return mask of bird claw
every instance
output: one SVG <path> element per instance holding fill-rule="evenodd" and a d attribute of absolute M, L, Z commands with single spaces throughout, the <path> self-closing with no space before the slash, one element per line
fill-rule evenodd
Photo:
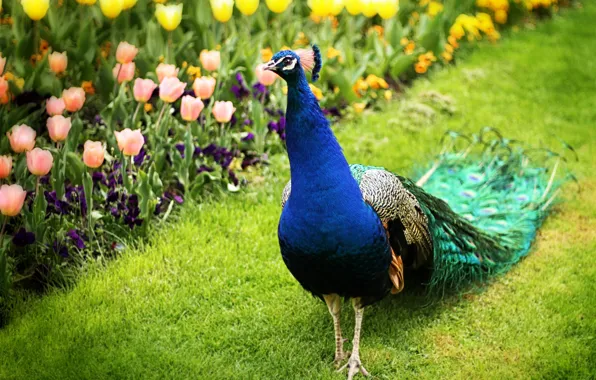
<path fill-rule="evenodd" d="M 359 358 L 351 356 L 348 362 L 343 366 L 336 371 L 341 373 L 344 369 L 348 368 L 348 380 L 352 380 L 355 375 L 360 372 L 366 377 L 370 376 L 369 372 L 364 368 Z"/>
<path fill-rule="evenodd" d="M 342 352 L 338 354 L 336 354 L 333 363 L 335 367 L 336 368 L 340 368 L 341 365 L 342 367 L 342 362 L 351 355 L 351 352 L 347 351 L 349 352 Z"/>

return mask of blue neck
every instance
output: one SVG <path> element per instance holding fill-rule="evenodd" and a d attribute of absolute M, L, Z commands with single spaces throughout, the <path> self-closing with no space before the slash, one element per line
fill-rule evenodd
<path fill-rule="evenodd" d="M 329 210 L 329 205 L 333 205 L 333 212 L 354 212 L 360 205 L 364 205 L 358 185 L 352 176 L 348 164 L 338 143 L 314 95 L 308 85 L 304 72 L 300 70 L 293 78 L 288 78 L 288 102 L 286 115 L 287 121 L 286 127 L 287 147 L 291 169 L 292 193 L 293 203 L 312 209 L 316 208 Z"/>

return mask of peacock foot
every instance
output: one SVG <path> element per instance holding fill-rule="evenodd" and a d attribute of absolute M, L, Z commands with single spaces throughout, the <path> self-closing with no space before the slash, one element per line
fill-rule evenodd
<path fill-rule="evenodd" d="M 337 371 L 340 372 L 347 368 L 348 370 L 348 380 L 352 380 L 355 375 L 360 372 L 363 375 L 367 377 L 371 375 L 368 372 L 363 366 L 361 362 L 359 357 L 352 355 L 346 364 Z"/>
<path fill-rule="evenodd" d="M 351 352 L 348 351 L 346 352 L 342 351 L 338 352 L 335 353 L 335 357 L 333 363 L 335 367 L 336 368 L 340 368 L 345 359 L 346 359 L 351 356 Z"/>

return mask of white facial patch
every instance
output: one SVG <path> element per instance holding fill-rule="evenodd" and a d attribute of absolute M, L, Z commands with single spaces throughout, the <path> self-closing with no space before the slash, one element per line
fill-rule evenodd
<path fill-rule="evenodd" d="M 295 58 L 293 58 L 292 62 L 283 68 L 282 70 L 285 71 L 293 70 L 297 63 L 297 59 Z"/>

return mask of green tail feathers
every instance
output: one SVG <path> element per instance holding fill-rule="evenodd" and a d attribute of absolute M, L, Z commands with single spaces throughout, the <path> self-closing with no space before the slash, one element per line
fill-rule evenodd
<path fill-rule="evenodd" d="M 410 182 L 404 184 L 417 198 L 427 214 L 434 243 L 433 273 L 430 288 L 441 293 L 447 288 L 457 288 L 470 282 L 485 279 L 489 276 L 505 272 L 527 254 L 539 228 L 557 198 L 560 185 L 570 177 L 562 175 L 561 165 L 566 158 L 551 151 L 542 149 L 525 149 L 515 141 L 505 139 L 493 128 L 485 128 L 478 134 L 470 137 L 451 132 L 446 135 L 448 139 L 442 152 L 433 166 L 418 182 L 425 192 Z M 462 141 L 466 141 L 465 147 L 453 153 L 453 149 Z"/>

